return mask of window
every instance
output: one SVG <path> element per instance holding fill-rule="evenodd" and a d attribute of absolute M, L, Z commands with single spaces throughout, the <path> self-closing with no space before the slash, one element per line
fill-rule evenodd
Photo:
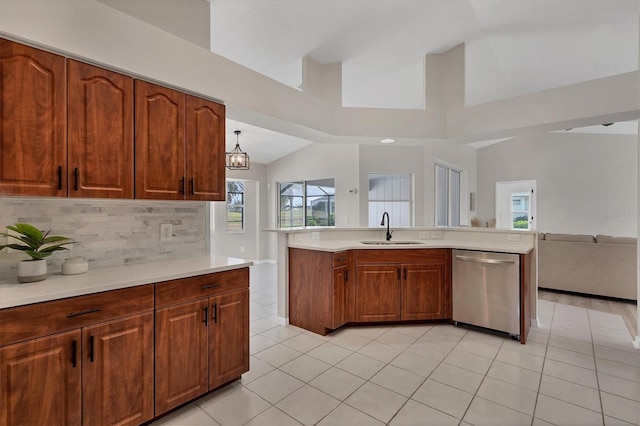
<path fill-rule="evenodd" d="M 511 211 L 512 223 L 512 229 L 529 229 L 530 203 L 530 195 L 526 193 L 516 193 L 512 195 Z"/>
<path fill-rule="evenodd" d="M 460 226 L 460 183 L 461 171 L 436 163 L 435 170 L 436 194 L 435 198 L 436 218 L 436 226 Z"/>
<path fill-rule="evenodd" d="M 244 230 L 244 183 L 237 181 L 227 181 L 227 230 L 230 231 L 239 232 Z"/>
<path fill-rule="evenodd" d="M 335 178 L 317 180 L 290 182 L 282 182 L 278 184 L 279 192 L 279 214 L 278 223 L 280 228 L 287 228 L 307 226 L 335 226 Z"/>
<path fill-rule="evenodd" d="M 412 195 L 411 174 L 368 174 L 369 186 L 369 227 L 379 227 L 382 215 L 385 211 L 389 213 L 391 226 L 411 226 L 412 220 Z"/>

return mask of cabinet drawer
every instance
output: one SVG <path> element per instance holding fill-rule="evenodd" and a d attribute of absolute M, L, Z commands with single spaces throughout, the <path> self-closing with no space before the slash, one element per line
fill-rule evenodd
<path fill-rule="evenodd" d="M 156 308 L 172 305 L 183 302 L 213 295 L 221 294 L 236 290 L 249 287 L 249 267 L 240 269 L 215 273 L 168 281 L 156 284 L 155 292 L 156 302 Z"/>
<path fill-rule="evenodd" d="M 411 263 L 446 263 L 446 254 L 448 249 L 370 249 L 368 250 L 356 250 L 356 264 L 373 264 L 396 263 L 408 264 Z"/>
<path fill-rule="evenodd" d="M 146 311 L 150 311 L 154 309 L 153 284 L 146 285 L 76 297 L 0 310 L 0 346 L 24 340 L 52 334 Z"/>
<path fill-rule="evenodd" d="M 348 262 L 348 252 L 344 251 L 345 252 L 338 252 L 333 254 L 333 266 L 334 268 L 343 266 L 347 266 Z"/>

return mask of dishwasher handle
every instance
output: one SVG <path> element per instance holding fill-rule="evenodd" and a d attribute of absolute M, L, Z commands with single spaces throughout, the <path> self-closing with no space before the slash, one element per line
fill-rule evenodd
<path fill-rule="evenodd" d="M 483 258 L 479 258 L 467 256 L 456 255 L 456 260 L 469 261 L 479 263 L 487 264 L 502 265 L 506 265 L 515 264 L 514 260 L 491 259 Z"/>

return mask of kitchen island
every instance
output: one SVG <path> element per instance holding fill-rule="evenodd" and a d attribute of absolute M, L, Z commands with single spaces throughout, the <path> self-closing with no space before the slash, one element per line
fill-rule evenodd
<path fill-rule="evenodd" d="M 0 284 L 0 375 L 3 379 L 0 388 L 0 424 L 111 424 L 136 425 L 144 423 L 238 378 L 249 369 L 249 267 L 252 263 L 245 260 L 206 255 L 187 259 L 179 259 L 95 269 L 85 274 L 68 276 L 53 274 L 40 283 L 16 284 L 14 278 L 4 278 Z"/>
<path fill-rule="evenodd" d="M 323 335 L 346 323 L 360 323 L 429 320 L 451 320 L 451 249 L 458 249 L 515 254 L 520 256 L 522 294 L 520 311 L 523 324 L 520 339 L 524 342 L 529 325 L 536 325 L 537 295 L 536 257 L 537 232 L 472 228 L 396 228 L 391 241 L 386 241 L 384 229 L 307 228 L 291 230 L 278 230 L 278 315 L 291 323 Z"/>

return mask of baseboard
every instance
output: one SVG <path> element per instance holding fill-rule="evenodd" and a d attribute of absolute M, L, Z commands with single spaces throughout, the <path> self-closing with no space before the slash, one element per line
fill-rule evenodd
<path fill-rule="evenodd" d="M 597 295 L 588 293 L 584 293 L 572 291 L 556 289 L 543 287 L 539 287 L 538 290 L 554 293 L 566 294 L 576 296 L 592 298 L 604 300 L 609 300 L 613 301 L 633 304 L 637 304 L 637 300 L 614 297 L 609 296 Z"/>
<path fill-rule="evenodd" d="M 275 319 L 275 321 L 278 325 L 285 326 L 289 324 L 289 321 L 288 317 L 283 317 L 277 316 Z"/>
<path fill-rule="evenodd" d="M 531 320 L 530 324 L 532 327 L 539 328 L 539 322 L 537 318 L 531 318 Z"/>
<path fill-rule="evenodd" d="M 634 339 L 633 344 L 635 348 L 640 350 L 640 336 L 636 336 L 635 341 Z"/>

